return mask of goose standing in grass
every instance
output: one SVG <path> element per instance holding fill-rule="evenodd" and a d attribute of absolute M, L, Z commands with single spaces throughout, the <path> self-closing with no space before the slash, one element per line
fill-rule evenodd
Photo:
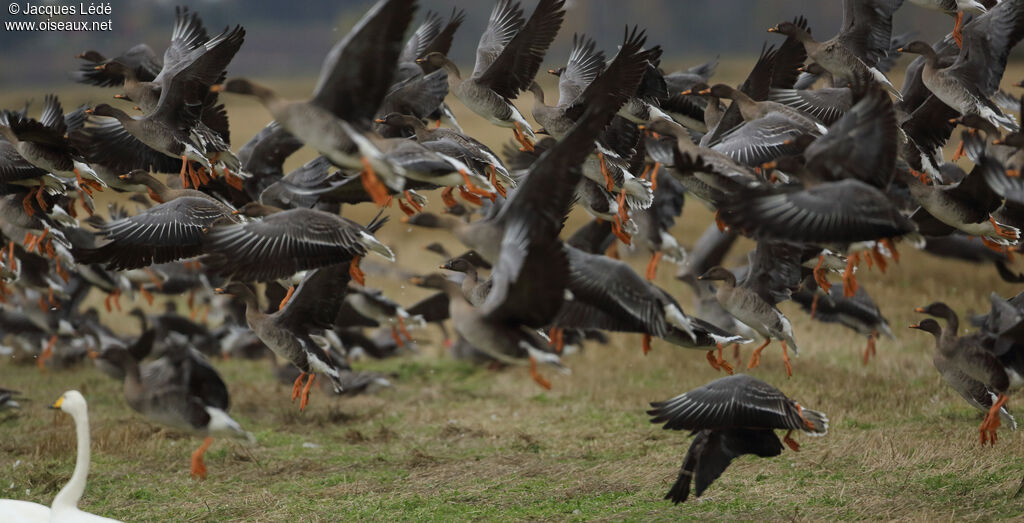
<path fill-rule="evenodd" d="M 476 53 L 476 61 L 472 76 L 464 79 L 457 66 L 444 54 L 433 52 L 418 60 L 436 67 L 442 67 L 447 71 L 450 90 L 466 107 L 499 127 L 513 128 L 516 140 L 526 149 L 530 149 L 535 138 L 533 129 L 511 101 L 521 92 L 529 87 L 540 67 L 547 49 L 556 37 L 565 15 L 564 0 L 540 0 L 529 19 L 524 21 L 521 5 L 511 0 L 499 0 L 492 11 L 486 28 L 480 39 Z"/>
<path fill-rule="evenodd" d="M 50 408 L 59 409 L 71 415 L 74 421 L 77 439 L 77 456 L 74 471 L 69 481 L 58 493 L 49 507 L 29 502 L 8 499 L 0 500 L 0 512 L 5 522 L 16 523 L 41 523 L 46 522 L 89 523 L 117 522 L 118 520 L 103 517 L 82 511 L 77 506 L 85 490 L 90 464 L 90 439 L 87 403 L 82 395 L 76 390 L 68 390 Z"/>
<path fill-rule="evenodd" d="M 793 431 L 799 430 L 811 436 L 824 436 L 828 433 L 829 420 L 824 413 L 804 408 L 774 387 L 754 377 L 739 374 L 722 378 L 663 402 L 653 402 L 648 414 L 652 416 L 651 423 L 664 423 L 663 430 L 687 430 L 696 436 L 688 450 L 676 481 L 664 498 L 677 504 L 687 501 L 694 481 L 695 496 L 699 497 L 725 470 L 732 460 L 745 454 L 753 454 L 763 458 L 781 455 L 783 441 L 794 451 L 799 451 L 799 445 L 790 436 Z M 781 443 L 775 433 L 776 429 L 788 430 Z"/>
<path fill-rule="evenodd" d="M 203 444 L 191 455 L 191 475 L 198 479 L 206 479 L 207 470 L 202 456 L 212 443 L 214 436 L 234 438 L 255 441 L 253 435 L 243 430 L 240 425 L 227 414 L 230 402 L 227 388 L 221 377 L 199 352 L 185 346 L 175 346 L 168 349 L 159 359 L 143 364 L 137 361 L 128 348 L 118 347 L 107 349 L 101 357 L 124 370 L 124 396 L 129 406 L 148 419 L 160 424 L 205 436 Z"/>
<path fill-rule="evenodd" d="M 933 357 L 933 364 L 946 383 L 958 393 L 973 407 L 985 413 L 987 418 L 989 412 L 999 400 L 999 396 L 990 386 L 972 377 L 958 366 L 954 358 L 950 357 L 950 351 L 955 349 L 950 345 L 952 338 L 946 334 L 939 323 L 933 319 L 927 318 L 909 327 L 913 329 L 917 329 L 932 334 L 936 344 L 936 351 Z M 1007 422 L 1013 431 L 1018 427 L 1015 419 L 1004 404 L 998 407 L 998 417 Z M 987 437 L 986 433 L 982 431 L 982 437 Z"/>
<path fill-rule="evenodd" d="M 1024 382 L 1011 380 L 1006 367 L 985 344 L 984 336 L 978 334 L 963 336 L 958 336 L 959 319 L 956 313 L 945 303 L 936 302 L 924 307 L 918 307 L 915 311 L 946 320 L 946 327 L 937 339 L 937 357 L 941 357 L 939 364 L 954 378 L 953 374 L 961 374 L 974 381 L 953 386 L 958 390 L 964 387 L 978 388 L 976 382 L 984 386 L 995 398 L 981 404 L 991 404 L 979 428 L 979 435 L 982 447 L 987 442 L 994 445 L 997 439 L 997 429 L 1001 425 L 1000 412 L 1008 400 L 1007 393 L 1011 387 L 1021 387 Z"/>

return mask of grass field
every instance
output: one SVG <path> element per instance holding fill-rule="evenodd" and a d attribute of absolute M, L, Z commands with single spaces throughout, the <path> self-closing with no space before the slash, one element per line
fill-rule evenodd
<path fill-rule="evenodd" d="M 800 437 L 801 451 L 766 460 L 747 457 L 738 460 L 701 498 L 676 507 L 661 499 L 673 481 L 690 438 L 647 423 L 647 402 L 665 399 L 721 376 L 709 367 L 702 354 L 655 341 L 653 353 L 642 356 L 639 336 L 615 335 L 608 346 L 590 345 L 582 354 L 566 358 L 572 375 L 548 373 L 555 387 L 542 391 L 522 368 L 498 372 L 471 367 L 444 357 L 435 330 L 419 331 L 420 352 L 385 361 L 358 362 L 355 366 L 394 374 L 395 387 L 371 396 L 335 400 L 316 391 L 305 414 L 288 401 L 289 388 L 275 383 L 266 361 L 215 361 L 233 395 L 232 416 L 257 435 L 258 443 L 246 446 L 218 439 L 206 456 L 210 477 L 201 483 L 189 479 L 187 459 L 200 440 L 155 426 L 131 412 L 123 401 L 120 384 L 87 367 L 39 373 L 34 366 L 0 365 L 0 385 L 23 391 L 31 400 L 19 414 L 0 420 L 0 496 L 48 503 L 71 475 L 75 456 L 73 426 L 67 416 L 44 409 L 66 389 L 82 390 L 90 404 L 93 466 L 81 509 L 127 520 L 244 520 L 249 521 L 481 519 L 561 520 L 566 519 L 809 519 L 994 520 L 1024 516 L 1024 497 L 1014 497 L 1024 476 L 1024 431 L 1001 430 L 997 446 L 980 448 L 976 429 L 982 417 L 943 383 L 931 364 L 932 338 L 905 327 L 919 319 L 912 308 L 943 299 L 960 312 L 987 310 L 990 291 L 1010 296 L 1020 290 L 999 280 L 993 268 L 932 259 L 904 246 L 901 261 L 884 274 L 863 267 L 858 277 L 886 313 L 898 338 L 879 342 L 877 360 L 861 364 L 865 339 L 841 327 L 813 322 L 791 302 L 780 307 L 792 320 L 801 351 L 791 379 L 786 379 L 777 345 L 771 345 L 753 374 L 774 384 L 803 405 L 828 413 L 832 430 L 824 439 Z M 378 235 L 395 248 L 401 268 L 427 272 L 438 263 L 419 248 L 435 238 L 456 249 L 453 239 L 410 228 L 395 220 Z M 242 143 L 268 119 L 253 103 L 228 97 L 236 144 Z M 675 233 L 688 246 L 711 220 L 707 211 L 690 201 Z M 404 304 L 414 303 L 425 293 L 369 272 L 368 281 Z M 495 145 L 511 136 L 486 127 L 455 103 L 469 132 Z M 691 293 L 672 278 L 675 268 L 663 264 L 656 281 L 689 308 Z M 67 89 L 68 104 L 105 97 L 111 91 Z M 750 242 L 733 249 L 728 266 L 743 264 Z M 13 93 L 0 100 L 12 108 L 23 102 L 28 93 Z M 280 83 L 289 95 L 301 96 L 308 86 Z M 638 269 L 646 262 L 646 252 L 630 259 Z M 572 230 L 585 219 L 574 214 L 567 229 Z M 310 158 L 303 150 L 288 166 Z M 361 207 L 352 216 L 365 217 L 370 211 Z"/>

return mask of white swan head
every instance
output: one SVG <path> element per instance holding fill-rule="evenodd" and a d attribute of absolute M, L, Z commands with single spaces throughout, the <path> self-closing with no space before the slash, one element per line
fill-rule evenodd
<path fill-rule="evenodd" d="M 76 390 L 69 390 L 62 394 L 50 408 L 59 409 L 73 416 L 86 411 L 87 407 L 86 401 L 82 394 Z"/>

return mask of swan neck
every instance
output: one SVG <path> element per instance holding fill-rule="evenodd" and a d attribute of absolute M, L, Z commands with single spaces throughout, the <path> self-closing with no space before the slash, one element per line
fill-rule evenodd
<path fill-rule="evenodd" d="M 75 423 L 77 440 L 77 455 L 75 469 L 69 481 L 60 491 L 55 498 L 52 504 L 52 509 L 69 508 L 75 508 L 84 491 L 89 470 L 90 460 L 90 436 L 87 406 L 80 411 L 71 412 Z"/>

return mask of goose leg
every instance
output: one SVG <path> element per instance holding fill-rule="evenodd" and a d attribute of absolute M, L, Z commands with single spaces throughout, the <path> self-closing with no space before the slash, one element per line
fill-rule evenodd
<path fill-rule="evenodd" d="M 195 479 L 205 480 L 207 475 L 207 469 L 203 460 L 203 457 L 205 453 L 212 444 L 213 438 L 208 436 L 197 450 L 194 451 L 191 457 L 191 477 Z"/>
<path fill-rule="evenodd" d="M 877 242 L 872 248 L 870 252 L 871 257 L 873 258 L 876 265 L 878 265 L 880 272 L 885 273 L 887 269 L 887 262 L 884 255 L 881 252 L 879 248 Z"/>
<path fill-rule="evenodd" d="M 507 197 L 507 192 L 500 182 L 497 178 L 496 173 L 496 169 L 493 164 L 489 166 L 490 172 L 490 180 L 492 184 L 495 188 L 498 193 L 503 197 Z"/>
<path fill-rule="evenodd" d="M 407 329 L 405 322 L 403 317 L 399 316 L 398 319 L 398 324 L 399 332 L 409 341 L 413 341 L 413 338 Z"/>
<path fill-rule="evenodd" d="M 623 243 L 627 245 L 631 245 L 631 238 L 621 227 L 619 222 L 619 218 L 620 217 L 616 216 L 612 223 L 612 231 L 615 236 Z"/>
<path fill-rule="evenodd" d="M 1019 232 L 1011 228 L 1002 225 L 997 222 L 994 217 L 990 216 L 989 220 L 995 229 L 997 234 L 1001 237 L 1012 240 L 1019 240 Z"/>
<path fill-rule="evenodd" d="M 614 192 L 614 187 L 615 183 L 608 170 L 606 165 L 605 156 L 602 152 L 598 152 L 597 155 L 599 162 L 601 172 L 605 180 L 608 192 Z"/>
<path fill-rule="evenodd" d="M 876 348 L 875 344 L 878 333 L 879 332 L 875 331 L 868 337 L 867 345 L 864 352 L 863 359 L 863 364 L 867 365 L 871 356 L 876 354 Z"/>
<path fill-rule="evenodd" d="M 472 193 L 465 188 L 459 185 L 459 193 L 465 200 L 479 206 L 484 204 L 480 197 Z"/>
<path fill-rule="evenodd" d="M 649 282 L 656 278 L 656 274 L 659 263 L 663 255 L 662 251 L 654 251 L 651 256 L 651 258 L 647 266 L 646 274 L 646 278 Z"/>
<path fill-rule="evenodd" d="M 717 344 L 717 361 L 718 365 L 730 375 L 734 373 L 733 367 L 724 359 L 723 354 L 723 348 L 721 344 Z"/>
<path fill-rule="evenodd" d="M 531 377 L 535 382 L 546 390 L 550 390 L 552 387 L 551 383 L 539 373 L 537 364 L 536 359 L 531 355 L 529 359 L 530 373 Z"/>
<path fill-rule="evenodd" d="M 817 263 L 813 269 L 814 280 L 823 291 L 830 292 L 831 284 L 828 280 L 823 268 L 824 258 L 824 254 L 820 254 Z"/>
<path fill-rule="evenodd" d="M 713 369 L 717 371 L 721 371 L 722 369 L 715 355 L 715 350 L 714 349 L 707 351 L 706 356 L 707 361 Z"/>
<path fill-rule="evenodd" d="M 35 199 L 40 209 L 44 212 L 48 211 L 49 207 L 45 199 L 45 187 L 41 181 L 35 194 Z"/>
<path fill-rule="evenodd" d="M 294 293 L 295 289 L 295 285 L 291 285 L 288 289 L 284 298 L 280 301 L 278 309 L 279 310 L 283 309 L 289 301 Z"/>
<path fill-rule="evenodd" d="M 62 280 L 66 283 L 68 283 L 70 279 L 70 275 L 62 267 L 60 258 L 56 258 L 55 261 L 56 261 L 55 266 L 55 271 Z"/>
<path fill-rule="evenodd" d="M 311 387 L 316 377 L 317 376 L 313 373 L 308 374 L 308 379 L 302 390 L 302 397 L 300 403 L 300 411 L 304 411 L 304 410 L 308 404 Z"/>
<path fill-rule="evenodd" d="M 417 212 L 422 212 L 422 206 L 413 198 L 412 193 L 408 190 L 403 192 L 405 199 L 412 208 Z"/>
<path fill-rule="evenodd" d="M 478 187 L 474 184 L 473 184 L 465 170 L 460 169 L 458 172 L 462 177 L 464 181 L 464 187 L 470 192 L 476 195 L 489 198 L 493 202 L 496 196 L 496 194 Z"/>
<path fill-rule="evenodd" d="M 770 338 L 764 340 L 763 344 L 756 348 L 752 354 L 750 361 L 748 365 L 748 369 L 754 368 L 758 366 L 759 364 L 760 355 L 763 350 L 770 342 Z"/>
<path fill-rule="evenodd" d="M 564 330 L 558 327 L 552 327 L 549 331 L 549 344 L 553 346 L 557 353 L 562 353 L 564 346 Z"/>
<path fill-rule="evenodd" d="M 27 216 L 31 217 L 36 213 L 32 206 L 32 201 L 35 189 L 30 189 L 22 201 L 23 208 Z"/>
<path fill-rule="evenodd" d="M 845 297 L 851 297 L 855 295 L 858 287 L 856 282 L 854 270 L 859 262 L 859 253 L 853 253 L 848 256 L 846 268 L 842 277 L 844 287 L 843 292 Z"/>
<path fill-rule="evenodd" d="M 888 250 L 893 261 L 899 263 L 899 253 L 894 244 L 892 240 L 888 238 L 881 239 L 881 242 Z"/>
<path fill-rule="evenodd" d="M 364 285 L 365 281 L 365 276 L 364 272 L 360 269 L 359 265 L 361 261 L 362 256 L 354 256 L 350 264 L 350 275 L 353 281 L 354 281 L 360 285 Z"/>
<path fill-rule="evenodd" d="M 955 24 L 952 32 L 952 36 L 958 47 L 963 48 L 962 26 L 964 13 L 958 10 Z"/>
<path fill-rule="evenodd" d="M 522 146 L 521 151 L 534 152 L 534 146 L 532 142 L 528 139 L 522 131 L 518 122 L 513 122 L 513 127 L 514 137 Z"/>
<path fill-rule="evenodd" d="M 999 410 L 1004 406 L 1008 399 L 1007 394 L 1000 394 L 995 402 L 989 410 L 979 429 L 981 436 L 981 443 L 984 445 L 987 433 L 989 444 L 994 445 L 997 440 L 997 430 L 1001 425 L 1001 420 L 999 414 Z"/>
<path fill-rule="evenodd" d="M 9 241 L 8 258 L 8 266 L 11 271 L 17 271 L 17 261 L 15 257 L 15 244 L 13 240 Z"/>
<path fill-rule="evenodd" d="M 788 348 L 786 343 L 783 339 L 781 342 L 783 353 L 783 360 L 787 375 L 787 378 L 792 376 L 792 370 L 790 362 L 790 359 L 788 355 Z"/>
<path fill-rule="evenodd" d="M 648 354 L 651 350 L 651 343 L 652 335 L 645 333 L 642 338 L 642 351 L 644 355 Z"/>
<path fill-rule="evenodd" d="M 727 228 L 726 224 L 722 220 L 720 215 L 721 213 L 720 209 L 715 211 L 714 219 L 717 227 L 720 232 L 724 232 Z"/>
<path fill-rule="evenodd" d="M 139 292 L 149 305 L 153 304 L 154 299 L 151 293 L 144 287 L 141 282 L 139 285 Z"/>
<path fill-rule="evenodd" d="M 957 148 L 951 158 L 951 161 L 954 162 L 965 156 L 965 143 L 961 140 Z"/>
<path fill-rule="evenodd" d="M 243 189 L 243 182 L 241 178 L 235 175 L 225 166 L 223 169 L 225 176 L 225 182 L 229 185 L 237 190 L 242 191 Z"/>
<path fill-rule="evenodd" d="M 415 210 L 407 205 L 404 198 L 400 198 L 396 201 L 398 201 L 398 205 L 401 211 L 407 216 L 412 216 L 416 214 Z"/>
<path fill-rule="evenodd" d="M 189 188 L 188 181 L 186 177 L 186 173 L 188 166 L 188 157 L 185 155 L 181 155 L 181 161 L 182 163 L 180 173 L 179 171 L 180 182 L 183 189 Z"/>
<path fill-rule="evenodd" d="M 115 288 L 113 291 L 108 294 L 104 301 L 105 307 L 108 312 L 112 312 L 112 308 L 116 308 L 121 313 L 121 308 L 119 300 L 121 294 L 121 290 L 119 288 Z"/>
<path fill-rule="evenodd" d="M 376 205 L 383 207 L 387 201 L 388 193 L 387 189 L 377 176 L 368 160 L 365 157 L 361 159 L 364 169 L 361 175 L 361 181 L 363 186 L 371 197 Z"/>
<path fill-rule="evenodd" d="M 398 347 L 403 347 L 404 343 L 398 333 L 397 329 L 393 326 L 391 329 L 391 334 L 393 339 Z"/>
<path fill-rule="evenodd" d="M 291 397 L 291 401 L 293 401 L 299 397 L 301 391 L 302 381 L 308 375 L 304 372 L 300 372 L 300 375 L 296 379 L 294 383 Z"/>
<path fill-rule="evenodd" d="M 784 437 L 783 442 L 788 446 L 795 452 L 799 452 L 799 444 L 794 440 L 791 437 L 793 430 L 789 430 Z"/>
<path fill-rule="evenodd" d="M 45 370 L 45 365 L 46 361 L 52 357 L 53 352 L 53 348 L 57 339 L 57 335 L 52 335 L 49 339 L 45 347 L 37 360 L 37 366 L 41 371 Z"/>
<path fill-rule="evenodd" d="M 453 195 L 454 187 L 447 187 L 442 190 L 442 200 L 448 210 L 459 205 L 455 199 Z"/>
<path fill-rule="evenodd" d="M 1021 171 L 1017 169 L 1007 169 L 1006 168 L 1005 173 L 1008 177 L 1020 177 L 1021 173 Z"/>
<path fill-rule="evenodd" d="M 656 192 L 657 188 L 657 176 L 662 163 L 659 162 L 655 162 L 651 170 L 650 174 L 651 190 Z"/>

